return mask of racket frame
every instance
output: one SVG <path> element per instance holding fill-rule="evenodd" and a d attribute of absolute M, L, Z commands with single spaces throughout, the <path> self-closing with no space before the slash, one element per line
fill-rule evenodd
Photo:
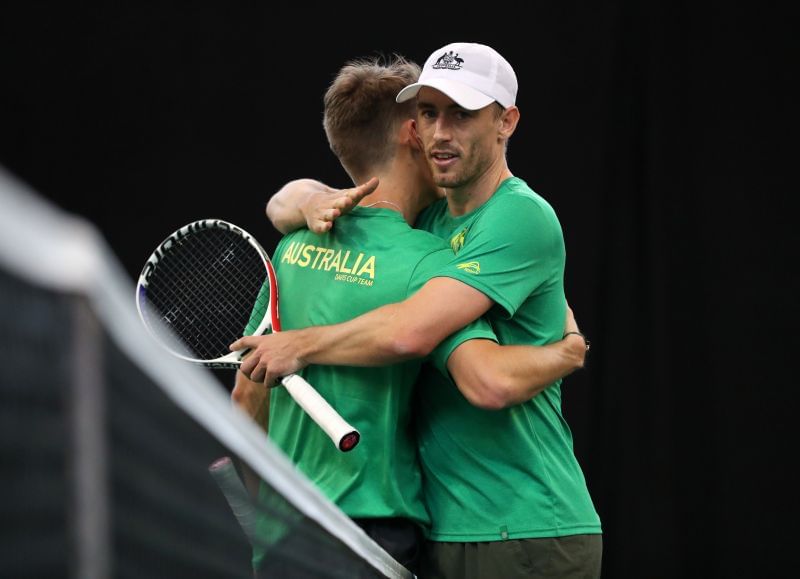
<path fill-rule="evenodd" d="M 275 332 L 281 331 L 279 312 L 279 294 L 275 270 L 267 253 L 254 237 L 242 228 L 221 219 L 202 219 L 187 224 L 172 233 L 158 245 L 146 262 L 138 279 L 136 294 L 136 305 L 139 316 L 148 332 L 158 343 L 172 354 L 184 360 L 215 369 L 238 369 L 241 365 L 246 349 L 238 350 L 217 358 L 208 360 L 185 355 L 178 347 L 179 340 L 175 337 L 175 345 L 170 344 L 152 329 L 150 318 L 151 314 L 145 304 L 147 299 L 146 294 L 150 278 L 158 265 L 173 247 L 180 240 L 201 230 L 218 228 L 229 230 L 242 238 L 256 250 L 265 268 L 266 278 L 269 283 L 270 296 L 265 315 L 252 335 L 262 335 L 268 330 Z M 339 450 L 346 452 L 352 450 L 360 440 L 360 433 L 343 419 L 305 379 L 295 373 L 280 378 L 281 383 L 293 398 L 329 436 Z"/>
<path fill-rule="evenodd" d="M 177 345 L 170 343 L 152 329 L 151 314 L 146 306 L 146 294 L 150 278 L 158 265 L 179 240 L 204 229 L 227 229 L 240 236 L 257 252 L 264 266 L 270 286 L 270 298 L 266 313 L 252 335 L 262 335 L 269 329 L 280 332 L 277 283 L 274 268 L 267 253 L 252 235 L 232 223 L 219 219 L 205 219 L 192 222 L 180 228 L 171 234 L 158 245 L 146 262 L 138 279 L 136 295 L 136 305 L 139 316 L 151 336 L 174 355 L 184 360 L 216 369 L 239 369 L 246 349 L 235 351 L 213 359 L 206 359 L 189 356 L 181 352 Z"/>

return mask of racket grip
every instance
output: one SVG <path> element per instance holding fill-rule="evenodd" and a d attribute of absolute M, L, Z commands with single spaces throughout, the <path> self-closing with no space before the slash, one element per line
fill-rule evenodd
<path fill-rule="evenodd" d="M 358 443 L 360 439 L 360 433 L 343 419 L 335 409 L 305 380 L 297 374 L 292 374 L 281 378 L 281 382 L 292 397 L 317 424 L 326 432 L 338 449 L 344 452 L 352 450 Z"/>

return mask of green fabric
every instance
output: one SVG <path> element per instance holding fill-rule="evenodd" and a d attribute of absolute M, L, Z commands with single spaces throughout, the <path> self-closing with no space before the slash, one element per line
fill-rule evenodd
<path fill-rule="evenodd" d="M 431 521 L 422 499 L 421 478 L 412 426 L 411 397 L 423 360 L 416 360 L 385 367 L 309 366 L 300 373 L 347 421 L 361 432 L 361 443 L 352 451 L 342 454 L 327 436 L 290 397 L 284 388 L 273 388 L 270 401 L 269 436 L 322 492 L 351 517 L 406 517 L 426 527 Z M 386 304 L 401 301 L 420 287 L 452 258 L 452 253 L 442 239 L 408 226 L 399 213 L 385 209 L 359 207 L 336 221 L 333 230 L 321 236 L 302 229 L 283 238 L 272 256 L 279 287 L 282 330 L 342 322 Z M 445 340 L 431 358 L 444 361 L 454 347 L 470 337 L 495 338 L 488 324 L 484 320 Z M 257 567 L 260 555 L 256 548 L 254 560 Z M 260 521 L 259 532 L 270 521 Z"/>
<path fill-rule="evenodd" d="M 561 412 L 560 380 L 528 402 L 498 411 L 485 411 L 470 405 L 443 374 L 427 366 L 421 377 L 418 434 L 425 484 L 425 497 L 433 522 L 429 535 L 432 540 L 461 542 L 561 536 L 601 532 L 601 525 L 574 452 L 571 431 Z M 505 180 L 490 200 L 469 215 L 450 217 L 445 200 L 436 204 L 421 215 L 417 225 L 449 241 L 455 256 L 441 274 L 458 279 L 485 293 L 496 302 L 487 316 L 501 344 L 548 344 L 562 337 L 566 308 L 563 284 L 565 252 L 561 227 L 551 206 L 517 177 Z"/>

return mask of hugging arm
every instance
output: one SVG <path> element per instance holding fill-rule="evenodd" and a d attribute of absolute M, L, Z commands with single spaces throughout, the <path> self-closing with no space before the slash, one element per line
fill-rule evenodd
<path fill-rule="evenodd" d="M 234 343 L 231 349 L 252 348 L 240 371 L 256 382 L 271 384 L 281 376 L 298 371 L 309 364 L 380 366 L 428 355 L 443 339 L 476 319 L 488 310 L 494 302 L 477 290 L 452 278 L 438 277 L 429 281 L 417 292 L 403 301 L 378 308 L 345 323 L 294 330 L 262 336 L 247 336 Z M 455 349 L 448 359 L 447 368 L 462 393 L 474 405 L 486 408 L 501 408 L 528 400 L 557 380 L 583 366 L 586 349 L 583 338 L 573 334 L 555 343 L 544 346 L 519 345 L 501 346 L 487 339 L 468 340 Z M 569 308 L 564 332 L 578 330 Z"/>
<path fill-rule="evenodd" d="M 339 324 L 284 331 L 263 336 L 246 336 L 231 344 L 231 350 L 247 348 L 252 350 L 241 366 L 241 372 L 255 381 L 271 384 L 279 377 L 293 373 L 310 364 L 365 366 L 381 366 L 428 355 L 443 339 L 484 314 L 494 304 L 485 294 L 455 279 L 444 277 L 437 277 L 430 280 L 418 291 L 403 301 L 380 307 L 353 319 Z"/>
<path fill-rule="evenodd" d="M 452 379 L 466 399 L 475 406 L 495 410 L 524 402 L 532 398 L 557 380 L 584 366 L 587 344 L 580 335 L 570 334 L 561 340 L 544 346 L 518 345 L 503 346 L 486 339 L 476 339 L 465 341 L 454 350 L 447 360 L 447 368 Z M 577 332 L 578 328 L 572 310 L 568 308 L 565 332 Z"/>
<path fill-rule="evenodd" d="M 358 186 L 347 189 L 334 189 L 317 180 L 309 179 L 299 179 L 288 182 L 268 200 L 266 214 L 276 229 L 285 234 L 303 227 L 317 233 L 324 233 L 332 228 L 334 220 L 349 211 L 360 202 L 362 198 L 373 192 L 379 183 L 376 177 Z"/>

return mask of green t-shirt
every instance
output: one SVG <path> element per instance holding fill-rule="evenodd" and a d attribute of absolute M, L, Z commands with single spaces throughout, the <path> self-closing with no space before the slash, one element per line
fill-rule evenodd
<path fill-rule="evenodd" d="M 483 410 L 470 405 L 442 373 L 427 367 L 421 377 L 417 423 L 426 502 L 433 522 L 429 537 L 435 541 L 464 542 L 560 536 L 601 532 L 601 526 L 574 452 L 571 431 L 561 412 L 560 380 L 529 401 L 500 411 Z M 561 226 L 551 206 L 518 178 L 508 178 L 485 204 L 465 216 L 451 217 L 445 200 L 436 203 L 423 213 L 415 225 L 448 240 L 455 255 L 441 274 L 460 280 L 484 293 L 496 303 L 486 314 L 501 344 L 547 344 L 561 339 L 567 310 L 563 285 L 565 250 Z"/>
<path fill-rule="evenodd" d="M 421 476 L 411 418 L 411 397 L 423 359 L 383 367 L 309 366 L 299 373 L 362 435 L 359 445 L 351 452 L 341 453 L 318 425 L 296 404 L 283 387 L 273 388 L 270 401 L 269 436 L 310 479 L 350 517 L 406 517 L 427 526 L 431 521 L 422 499 Z M 303 228 L 282 238 L 272 257 L 279 287 L 282 330 L 343 322 L 388 303 L 402 301 L 420 287 L 452 259 L 452 253 L 440 237 L 410 227 L 399 213 L 387 209 L 358 207 L 338 220 L 331 232 L 319 236 Z M 446 338 L 429 357 L 437 367 L 443 367 L 452 350 L 464 340 L 475 338 L 496 339 L 484 320 Z"/>

